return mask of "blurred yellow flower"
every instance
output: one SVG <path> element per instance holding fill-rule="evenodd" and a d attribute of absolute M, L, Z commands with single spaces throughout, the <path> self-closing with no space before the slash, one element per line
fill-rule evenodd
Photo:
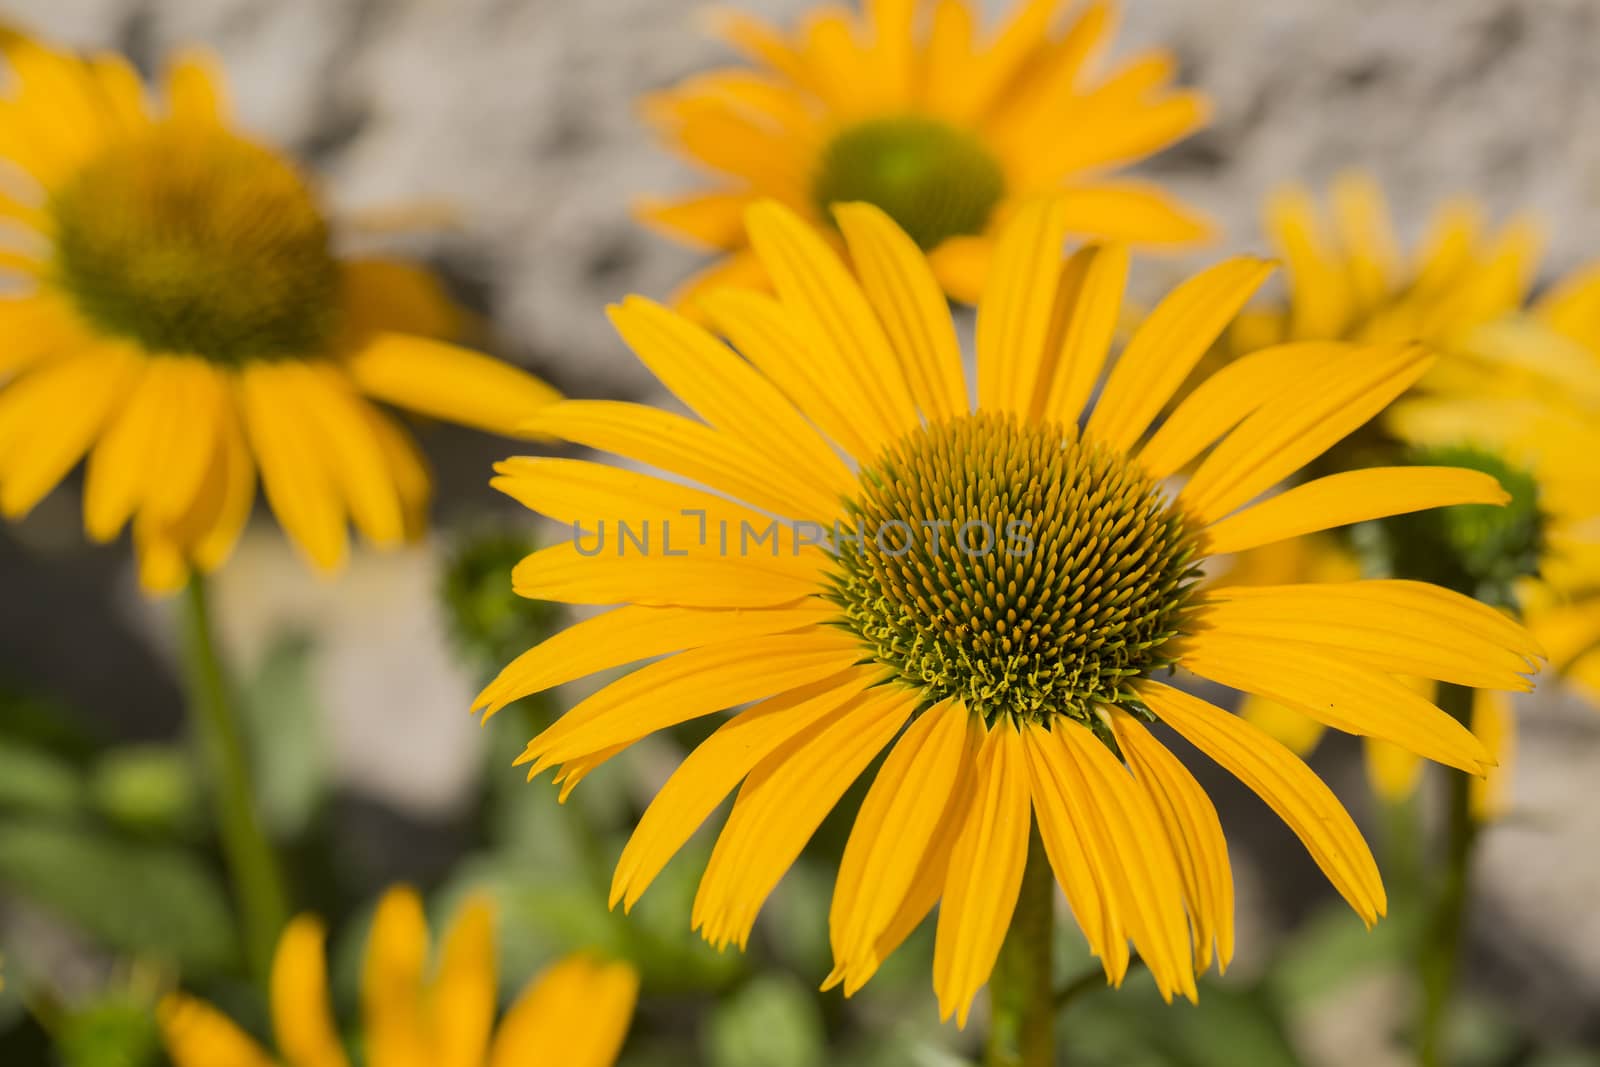
<path fill-rule="evenodd" d="M 638 356 L 701 421 L 634 404 L 565 401 L 535 416 L 534 429 L 660 469 L 673 481 L 589 460 L 522 458 L 502 463 L 496 486 L 533 510 L 574 527 L 574 540 L 528 556 L 512 576 L 519 594 L 567 603 L 623 606 L 575 625 L 517 658 L 476 700 L 490 713 L 525 695 L 621 665 L 655 659 L 582 701 L 527 746 L 530 777 L 554 766 L 564 790 L 649 733 L 752 701 L 690 755 L 646 810 L 615 871 L 612 898 L 630 908 L 696 828 L 739 787 L 693 905 L 693 923 L 713 944 L 746 943 L 761 905 L 851 783 L 888 751 L 855 819 L 829 913 L 835 982 L 854 992 L 940 901 L 934 973 L 942 1013 L 962 1021 L 993 967 L 1016 906 L 1036 820 L 1046 856 L 1092 949 L 1120 982 L 1134 942 L 1165 996 L 1196 996 L 1195 972 L 1233 954 L 1233 888 L 1221 826 L 1205 792 L 1146 724 L 1164 723 L 1256 790 L 1297 833 L 1332 882 L 1368 924 L 1385 911 L 1384 891 L 1367 845 L 1339 802 L 1297 757 L 1248 723 L 1156 679 L 1172 667 L 1290 704 L 1336 729 L 1383 738 L 1428 758 L 1480 774 L 1488 757 L 1471 733 L 1395 678 L 1409 675 L 1524 690 L 1534 644 L 1519 626 L 1472 600 L 1420 582 L 1361 581 L 1214 590 L 1199 582 L 1203 560 L 1367 519 L 1463 502 L 1502 503 L 1506 495 L 1489 475 L 1447 468 L 1378 468 L 1319 480 L 1249 505 L 1378 412 L 1425 373 L 1432 359 L 1412 345 L 1327 344 L 1256 352 L 1206 380 L 1151 434 L 1170 397 L 1271 270 L 1259 259 L 1228 259 L 1182 284 L 1144 319 L 1104 378 L 1129 260 L 1118 246 L 1060 254 L 1071 213 L 1057 200 L 1025 204 L 1003 228 L 976 318 L 976 394 L 970 393 L 953 323 L 932 268 L 912 238 L 872 204 L 835 208 L 854 275 L 821 232 L 776 202 L 749 210 L 749 238 L 778 295 L 726 288 L 703 303 L 731 347 L 685 317 L 638 297 L 612 308 L 613 323 Z M 1205 455 L 1180 491 L 1168 481 Z"/>
<path fill-rule="evenodd" d="M 1478 449 L 1530 473 L 1544 520 L 1538 579 L 1519 583 L 1517 601 L 1525 620 L 1550 657 L 1551 664 L 1600 695 L 1600 470 L 1593 462 L 1600 438 L 1600 270 L 1583 271 L 1529 306 L 1541 245 L 1537 226 L 1520 218 L 1491 233 L 1479 204 L 1462 197 L 1437 209 L 1428 235 L 1410 257 L 1402 251 L 1382 193 L 1370 176 L 1351 172 L 1334 182 L 1326 215 L 1303 188 L 1284 188 L 1268 204 L 1265 225 L 1288 270 L 1288 299 L 1275 308 L 1246 312 L 1232 337 L 1236 349 L 1281 341 L 1423 339 L 1442 357 L 1414 394 L 1390 408 L 1381 425 L 1392 440 L 1377 443 L 1362 462 L 1400 445 L 1433 450 Z M 1493 815 L 1505 801 L 1515 741 L 1510 703 L 1502 694 L 1480 690 L 1473 696 L 1472 727 L 1493 751 L 1499 765 L 1474 791 L 1479 816 Z M 1360 570 L 1349 551 L 1326 539 L 1304 545 L 1295 558 L 1244 560 L 1235 572 L 1240 582 L 1302 580 L 1315 575 Z M 1388 800 L 1402 799 L 1413 791 L 1421 765 L 1407 754 L 1372 742 L 1367 751 L 1374 788 Z M 1287 709 L 1253 698 L 1243 710 L 1247 716 L 1303 753 L 1314 744 L 1321 731 Z"/>
<path fill-rule="evenodd" d="M 400 887 L 387 893 L 377 909 L 362 971 L 362 1060 L 366 1067 L 610 1067 L 625 1039 L 637 995 L 638 979 L 630 965 L 575 954 L 554 965 L 531 983 L 495 1027 L 498 994 L 491 908 L 481 900 L 468 903 L 447 934 L 432 979 L 428 978 L 428 930 L 418 894 Z M 319 921 L 302 915 L 287 927 L 278 945 L 271 978 L 272 1017 L 279 1057 L 275 1058 L 214 1007 L 185 995 L 170 995 L 160 1006 L 159 1019 L 168 1052 L 177 1067 L 347 1067 L 352 1061 L 344 1049 L 330 1001 L 325 956 L 325 933 Z"/>
<path fill-rule="evenodd" d="M 191 52 L 171 63 L 165 82 L 165 109 L 153 107 L 132 67 L 115 55 L 79 58 L 7 30 L 0 42 L 9 77 L 0 94 L 0 159 L 10 166 L 0 185 L 0 267 L 16 279 L 0 297 L 0 509 L 11 519 L 27 514 L 87 453 L 84 517 L 89 536 L 108 541 L 131 523 L 145 588 L 165 592 L 224 562 L 253 506 L 257 468 L 270 504 L 294 543 L 322 571 L 337 568 L 345 558 L 347 521 L 378 546 L 395 545 L 424 525 L 430 478 L 405 431 L 367 398 L 508 435 L 526 414 L 556 397 L 550 388 L 509 365 L 437 340 L 456 331 L 458 314 L 426 272 L 395 261 L 337 257 L 319 198 L 288 160 L 233 129 L 209 58 Z"/>
<path fill-rule="evenodd" d="M 817 7 L 790 33 L 743 14 L 725 12 L 715 23 L 720 35 L 752 64 L 706 72 L 644 100 L 644 116 L 671 148 L 721 180 L 710 192 L 641 204 L 640 219 L 675 239 L 714 251 L 723 258 L 684 288 L 684 302 L 714 285 L 766 285 L 759 258 L 746 242 L 741 215 L 750 202 L 771 197 L 826 228 L 834 203 L 865 200 L 881 208 L 927 252 L 942 289 L 960 301 L 976 300 L 1001 226 L 1024 198 L 1041 193 L 1059 194 L 1068 232 L 1090 237 L 1155 245 L 1187 244 L 1207 237 L 1209 225 L 1153 185 L 1110 177 L 1108 173 L 1171 145 L 1205 124 L 1209 108 L 1202 95 L 1172 88 L 1175 61 L 1167 51 L 1148 50 L 1102 74 L 1094 69 L 1118 19 L 1115 3 L 1089 2 L 1063 27 L 1056 27 L 1063 0 L 1023 0 L 1003 24 L 987 32 L 977 25 L 980 14 L 968 0 L 867 0 L 860 16 L 837 4 Z"/>

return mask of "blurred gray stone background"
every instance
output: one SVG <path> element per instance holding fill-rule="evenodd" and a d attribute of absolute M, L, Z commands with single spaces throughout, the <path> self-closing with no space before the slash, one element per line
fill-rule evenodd
<path fill-rule="evenodd" d="M 698 260 L 634 227 L 626 209 L 635 193 L 687 187 L 691 175 L 652 144 L 635 121 L 634 97 L 724 57 L 698 30 L 697 5 L 667 0 L 5 0 L 6 17 L 74 44 L 122 47 L 148 68 L 172 46 L 199 40 L 221 53 L 241 118 L 260 135 L 294 150 L 319 173 L 339 214 L 353 220 L 449 214 L 448 224 L 405 235 L 354 232 L 350 240 L 425 256 L 491 325 L 497 349 L 579 396 L 652 396 L 652 384 L 609 332 L 601 307 L 631 291 L 663 296 Z M 1600 252 L 1600 1 L 1589 0 L 1129 0 L 1119 49 L 1165 43 L 1177 50 L 1185 76 L 1215 97 L 1215 126 L 1145 168 L 1222 221 L 1230 248 L 1256 248 L 1259 197 L 1286 178 L 1321 184 L 1342 167 L 1370 167 L 1386 185 L 1406 236 L 1416 235 L 1431 204 L 1450 193 L 1476 193 L 1499 215 L 1526 209 L 1542 217 L 1551 233 L 1546 279 Z M 229 640 L 247 665 L 281 625 L 303 626 L 326 641 L 319 680 L 337 772 L 349 793 L 410 824 L 447 828 L 472 789 L 481 735 L 463 715 L 473 680 L 444 653 L 432 597 L 433 546 L 384 559 L 359 554 L 350 573 L 334 584 L 309 579 L 267 524 L 260 521 L 221 588 Z M 1490 834 L 1483 856 L 1487 890 L 1474 923 L 1473 983 L 1511 1003 L 1527 1022 L 1600 1041 L 1600 809 L 1588 788 L 1600 763 L 1600 714 L 1547 699 L 1525 714 L 1515 815 Z M 88 551 L 78 537 L 76 500 L 61 492 L 0 553 L 10 618 L 0 632 L 0 667 L 69 694 L 111 734 L 145 737 L 174 729 L 178 710 L 156 619 L 132 591 L 122 549 Z M 1303 1037 L 1331 1063 L 1391 1063 L 1395 999 L 1380 983 L 1306 1021 Z M 1241 876 L 1246 930 L 1293 914 L 1295 891 L 1278 885 L 1292 841 L 1266 828 L 1260 807 L 1238 801 L 1236 858 L 1259 861 Z M 485 484 L 489 463 L 517 446 L 440 429 L 428 433 L 446 525 L 496 506 Z M 1324 757 L 1343 796 L 1364 793 L 1348 749 Z M 1186 264 L 1166 260 L 1141 266 L 1137 285 L 1158 291 Z M 788 18 L 802 0 L 745 0 L 744 6 Z"/>

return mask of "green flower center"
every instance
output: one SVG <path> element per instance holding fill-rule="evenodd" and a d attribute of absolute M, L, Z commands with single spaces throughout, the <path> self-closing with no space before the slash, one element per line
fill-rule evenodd
<path fill-rule="evenodd" d="M 1004 175 L 991 153 L 973 135 L 934 119 L 911 117 L 868 120 L 843 130 L 826 146 L 812 192 L 825 218 L 831 204 L 864 200 L 884 210 L 923 250 L 931 250 L 950 237 L 981 233 L 1005 190 Z"/>
<path fill-rule="evenodd" d="M 254 359 L 303 356 L 326 348 L 338 322 L 339 268 L 330 248 L 328 228 L 311 189 L 289 163 L 262 147 L 219 129 L 175 126 L 169 122 L 107 148 L 54 193 L 48 205 L 55 229 L 54 280 L 91 324 L 155 352 L 194 354 L 227 365 Z"/>
<path fill-rule="evenodd" d="M 1512 498 L 1506 505 L 1459 505 L 1392 517 L 1376 525 L 1390 570 L 1399 577 L 1431 582 L 1510 610 L 1516 607 L 1515 585 L 1520 579 L 1537 575 L 1545 547 L 1546 517 L 1541 509 L 1538 485 L 1532 474 L 1497 454 L 1472 445 L 1419 449 L 1409 459 L 1419 465 L 1469 468 L 1494 476 Z"/>
<path fill-rule="evenodd" d="M 1010 416 L 979 413 L 920 429 L 903 438 L 861 474 L 859 494 L 847 506 L 850 536 L 836 539 L 829 597 L 841 610 L 843 623 L 878 659 L 934 700 L 955 696 L 991 721 L 1004 714 L 1037 721 L 1061 713 L 1089 722 L 1097 703 L 1137 704 L 1127 683 L 1170 664 L 1161 649 L 1179 629 L 1197 572 L 1192 561 L 1194 537 L 1167 494 L 1118 453 L 1080 439 L 1072 426 L 1024 424 Z"/>

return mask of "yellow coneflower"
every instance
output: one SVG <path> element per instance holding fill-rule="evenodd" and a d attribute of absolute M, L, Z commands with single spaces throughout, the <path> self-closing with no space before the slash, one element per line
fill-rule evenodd
<path fill-rule="evenodd" d="M 1510 580 L 1535 566 L 1572 567 L 1583 550 L 1562 534 L 1561 515 L 1594 508 L 1596 480 L 1578 469 L 1580 420 L 1556 417 L 1585 395 L 1594 411 L 1600 362 L 1580 351 L 1589 330 L 1597 341 L 1594 285 L 1579 278 L 1526 315 L 1525 310 L 1542 243 L 1537 225 L 1524 217 L 1491 231 L 1479 204 L 1463 197 L 1440 206 L 1421 245 L 1408 256 L 1396 236 L 1382 192 L 1368 174 L 1348 173 L 1335 180 L 1323 212 L 1308 191 L 1294 186 L 1278 192 L 1267 205 L 1266 229 L 1288 269 L 1287 298 L 1273 310 L 1247 312 L 1235 332 L 1241 347 L 1286 340 L 1427 341 L 1442 357 L 1415 398 L 1394 407 L 1382 423 L 1390 439 L 1376 440 L 1350 462 L 1360 465 L 1409 446 L 1448 450 L 1469 446 L 1483 451 L 1476 461 L 1500 467 L 1497 456 L 1522 465 L 1500 471 L 1506 480 L 1525 481 L 1522 471 L 1537 459 L 1540 469 L 1521 494 L 1527 504 L 1492 520 L 1508 528 L 1531 518 L 1534 505 L 1556 521 L 1541 533 L 1570 547 L 1533 559 L 1501 537 L 1491 547 Z M 1478 815 L 1492 815 L 1503 798 L 1515 737 L 1510 704 L 1502 693 L 1481 689 L 1472 695 L 1471 727 L 1491 746 L 1499 767 L 1473 791 Z M 1297 580 L 1360 568 L 1347 549 L 1325 539 L 1271 559 L 1247 560 L 1237 571 L 1241 580 Z M 1366 761 L 1375 791 L 1392 802 L 1413 793 L 1422 765 L 1410 753 L 1369 740 Z M 1314 745 L 1323 731 L 1312 721 L 1269 701 L 1250 697 L 1243 714 L 1302 753 Z M 1567 596 L 1557 624 L 1530 625 L 1560 665 L 1587 612 Z M 1555 603 L 1547 587 L 1524 586 L 1526 603 Z M 1455 461 L 1474 466 L 1474 456 L 1457 452 Z M 1468 527 L 1477 525 L 1470 510 L 1459 517 Z M 1418 679 L 1419 691 L 1432 694 L 1431 683 Z"/>
<path fill-rule="evenodd" d="M 1527 570 L 1538 572 L 1517 584 L 1516 598 L 1529 626 L 1549 651 L 1552 668 L 1586 690 L 1590 699 L 1600 703 L 1600 472 L 1593 460 L 1600 443 L 1600 270 L 1591 267 L 1556 285 L 1522 314 L 1510 316 L 1474 332 L 1462 347 L 1456 372 L 1394 410 L 1388 421 L 1397 436 L 1421 447 L 1473 446 L 1500 455 L 1524 469 L 1536 489 L 1543 525 L 1538 557 Z"/>
<path fill-rule="evenodd" d="M 1378 737 L 1476 774 L 1488 759 L 1475 737 L 1394 675 L 1522 689 L 1535 645 L 1518 626 L 1475 601 L 1423 583 L 1381 581 L 1209 590 L 1199 575 L 1206 559 L 1373 517 L 1505 496 L 1489 475 L 1445 468 L 1382 468 L 1320 479 L 1252 506 L 1251 502 L 1380 411 L 1426 371 L 1432 357 L 1412 345 L 1299 345 L 1261 350 L 1212 376 L 1151 433 L 1168 399 L 1271 269 L 1259 259 L 1229 259 L 1181 285 L 1145 319 L 1116 359 L 1087 418 L 1118 318 L 1128 256 L 1119 247 L 1089 248 L 1061 261 L 1068 214 L 1058 201 L 1028 203 L 1003 230 L 977 315 L 975 404 L 941 287 L 914 240 L 871 204 L 835 208 L 855 275 L 821 233 L 777 203 L 751 208 L 748 235 L 778 295 L 729 288 L 702 304 L 732 347 L 686 318 L 639 297 L 611 310 L 623 339 L 699 420 L 627 403 L 573 401 L 546 408 L 529 428 L 661 469 L 676 481 L 576 459 L 510 459 L 494 484 L 535 511 L 574 526 L 575 540 L 532 554 L 513 575 L 520 594 L 567 603 L 621 606 L 552 637 L 511 663 L 475 703 L 491 712 L 515 699 L 601 670 L 661 656 L 585 699 L 527 746 L 530 775 L 555 766 L 564 789 L 652 731 L 750 702 L 688 757 L 645 812 L 616 869 L 612 898 L 630 907 L 698 826 L 737 788 L 693 908 L 693 923 L 714 944 L 745 943 L 763 901 L 852 782 L 887 749 L 850 834 L 830 910 L 834 981 L 852 992 L 939 902 L 934 981 L 943 1013 L 964 1021 L 1008 931 L 1034 826 L 1081 928 L 1114 982 L 1125 974 L 1133 941 L 1165 994 L 1195 996 L 1195 970 L 1233 953 L 1232 883 L 1221 826 L 1207 796 L 1151 728 L 1163 723 L 1241 778 L 1287 821 L 1337 888 L 1369 924 L 1386 909 L 1377 867 L 1349 815 L 1300 760 L 1256 728 L 1158 678 L 1174 668 L 1287 703 L 1339 730 Z M 1169 481 L 1205 453 L 1181 490 Z"/>
<path fill-rule="evenodd" d="M 129 64 L 110 54 L 80 59 L 13 32 L 0 31 L 8 82 L 0 92 L 0 224 L 0 266 L 16 278 L 0 299 L 0 511 L 22 517 L 87 455 L 84 520 L 90 537 L 109 541 L 131 522 L 145 588 L 160 592 L 181 586 L 192 568 L 209 571 L 226 559 L 253 505 L 257 468 L 269 502 L 292 540 L 319 569 L 336 569 L 345 556 L 347 521 L 380 547 L 400 542 L 423 524 L 430 477 L 407 433 L 368 398 L 504 434 L 555 393 L 514 367 L 437 340 L 455 330 L 457 313 L 427 273 L 396 261 L 339 258 L 318 196 L 294 164 L 231 127 L 213 63 L 195 52 L 179 57 L 166 73 L 164 108 L 155 108 Z"/>
<path fill-rule="evenodd" d="M 1118 17 L 1115 3 L 1091 2 L 1059 29 L 1062 0 L 1024 0 L 1004 24 L 985 32 L 968 0 L 866 0 L 864 17 L 836 5 L 820 7 L 789 33 L 742 14 L 722 15 L 715 27 L 752 65 L 706 72 L 645 100 L 645 116 L 669 146 L 722 181 L 711 191 L 641 205 L 641 220 L 671 237 L 719 253 L 719 261 L 684 288 L 685 301 L 715 285 L 766 285 L 760 259 L 746 241 L 741 214 L 752 201 L 771 197 L 827 228 L 833 204 L 862 200 L 880 207 L 927 252 L 942 289 L 960 301 L 976 300 L 1000 228 L 1019 202 L 1038 193 L 1057 194 L 1069 232 L 1093 238 L 1157 245 L 1187 244 L 1207 237 L 1209 225 L 1153 185 L 1115 177 L 1109 173 L 1172 145 L 1205 123 L 1209 106 L 1198 93 L 1172 88 L 1175 60 L 1164 50 L 1147 50 L 1101 75 L 1093 69 Z"/>
<path fill-rule="evenodd" d="M 495 1026 L 498 991 L 491 908 L 482 901 L 469 902 L 448 932 L 430 979 L 428 932 L 421 901 L 413 890 L 389 890 L 377 909 L 362 971 L 362 1062 L 368 1067 L 611 1067 L 628 1032 L 639 981 L 631 966 L 579 954 L 560 960 L 532 982 Z M 177 1067 L 347 1067 L 350 1063 L 330 1001 L 323 926 L 317 919 L 301 915 L 286 928 L 278 944 L 270 983 L 272 1019 L 279 1057 L 275 1057 L 213 1006 L 185 995 L 171 995 L 160 1005 L 159 1020 L 168 1053 Z"/>

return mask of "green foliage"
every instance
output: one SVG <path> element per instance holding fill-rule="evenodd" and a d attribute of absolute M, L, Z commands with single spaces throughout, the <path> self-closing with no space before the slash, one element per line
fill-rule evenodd
<path fill-rule="evenodd" d="M 113 949 L 203 972 L 229 966 L 235 949 L 226 903 L 211 873 L 190 854 L 168 846 L 124 840 L 87 827 L 61 825 L 37 819 L 17 819 L 0 824 L 0 885 L 62 918 Z"/>
<path fill-rule="evenodd" d="M 152 1004 L 148 996 L 132 992 L 116 992 L 70 1014 L 61 1020 L 55 1035 L 57 1051 L 62 1067 L 145 1067 L 156 1059 L 160 1045 Z"/>
<path fill-rule="evenodd" d="M 755 979 L 717 1004 L 707 1026 L 706 1060 L 710 1067 L 820 1067 L 827 1060 L 823 1022 L 814 993 L 794 980 L 781 976 L 764 976 Z"/>

